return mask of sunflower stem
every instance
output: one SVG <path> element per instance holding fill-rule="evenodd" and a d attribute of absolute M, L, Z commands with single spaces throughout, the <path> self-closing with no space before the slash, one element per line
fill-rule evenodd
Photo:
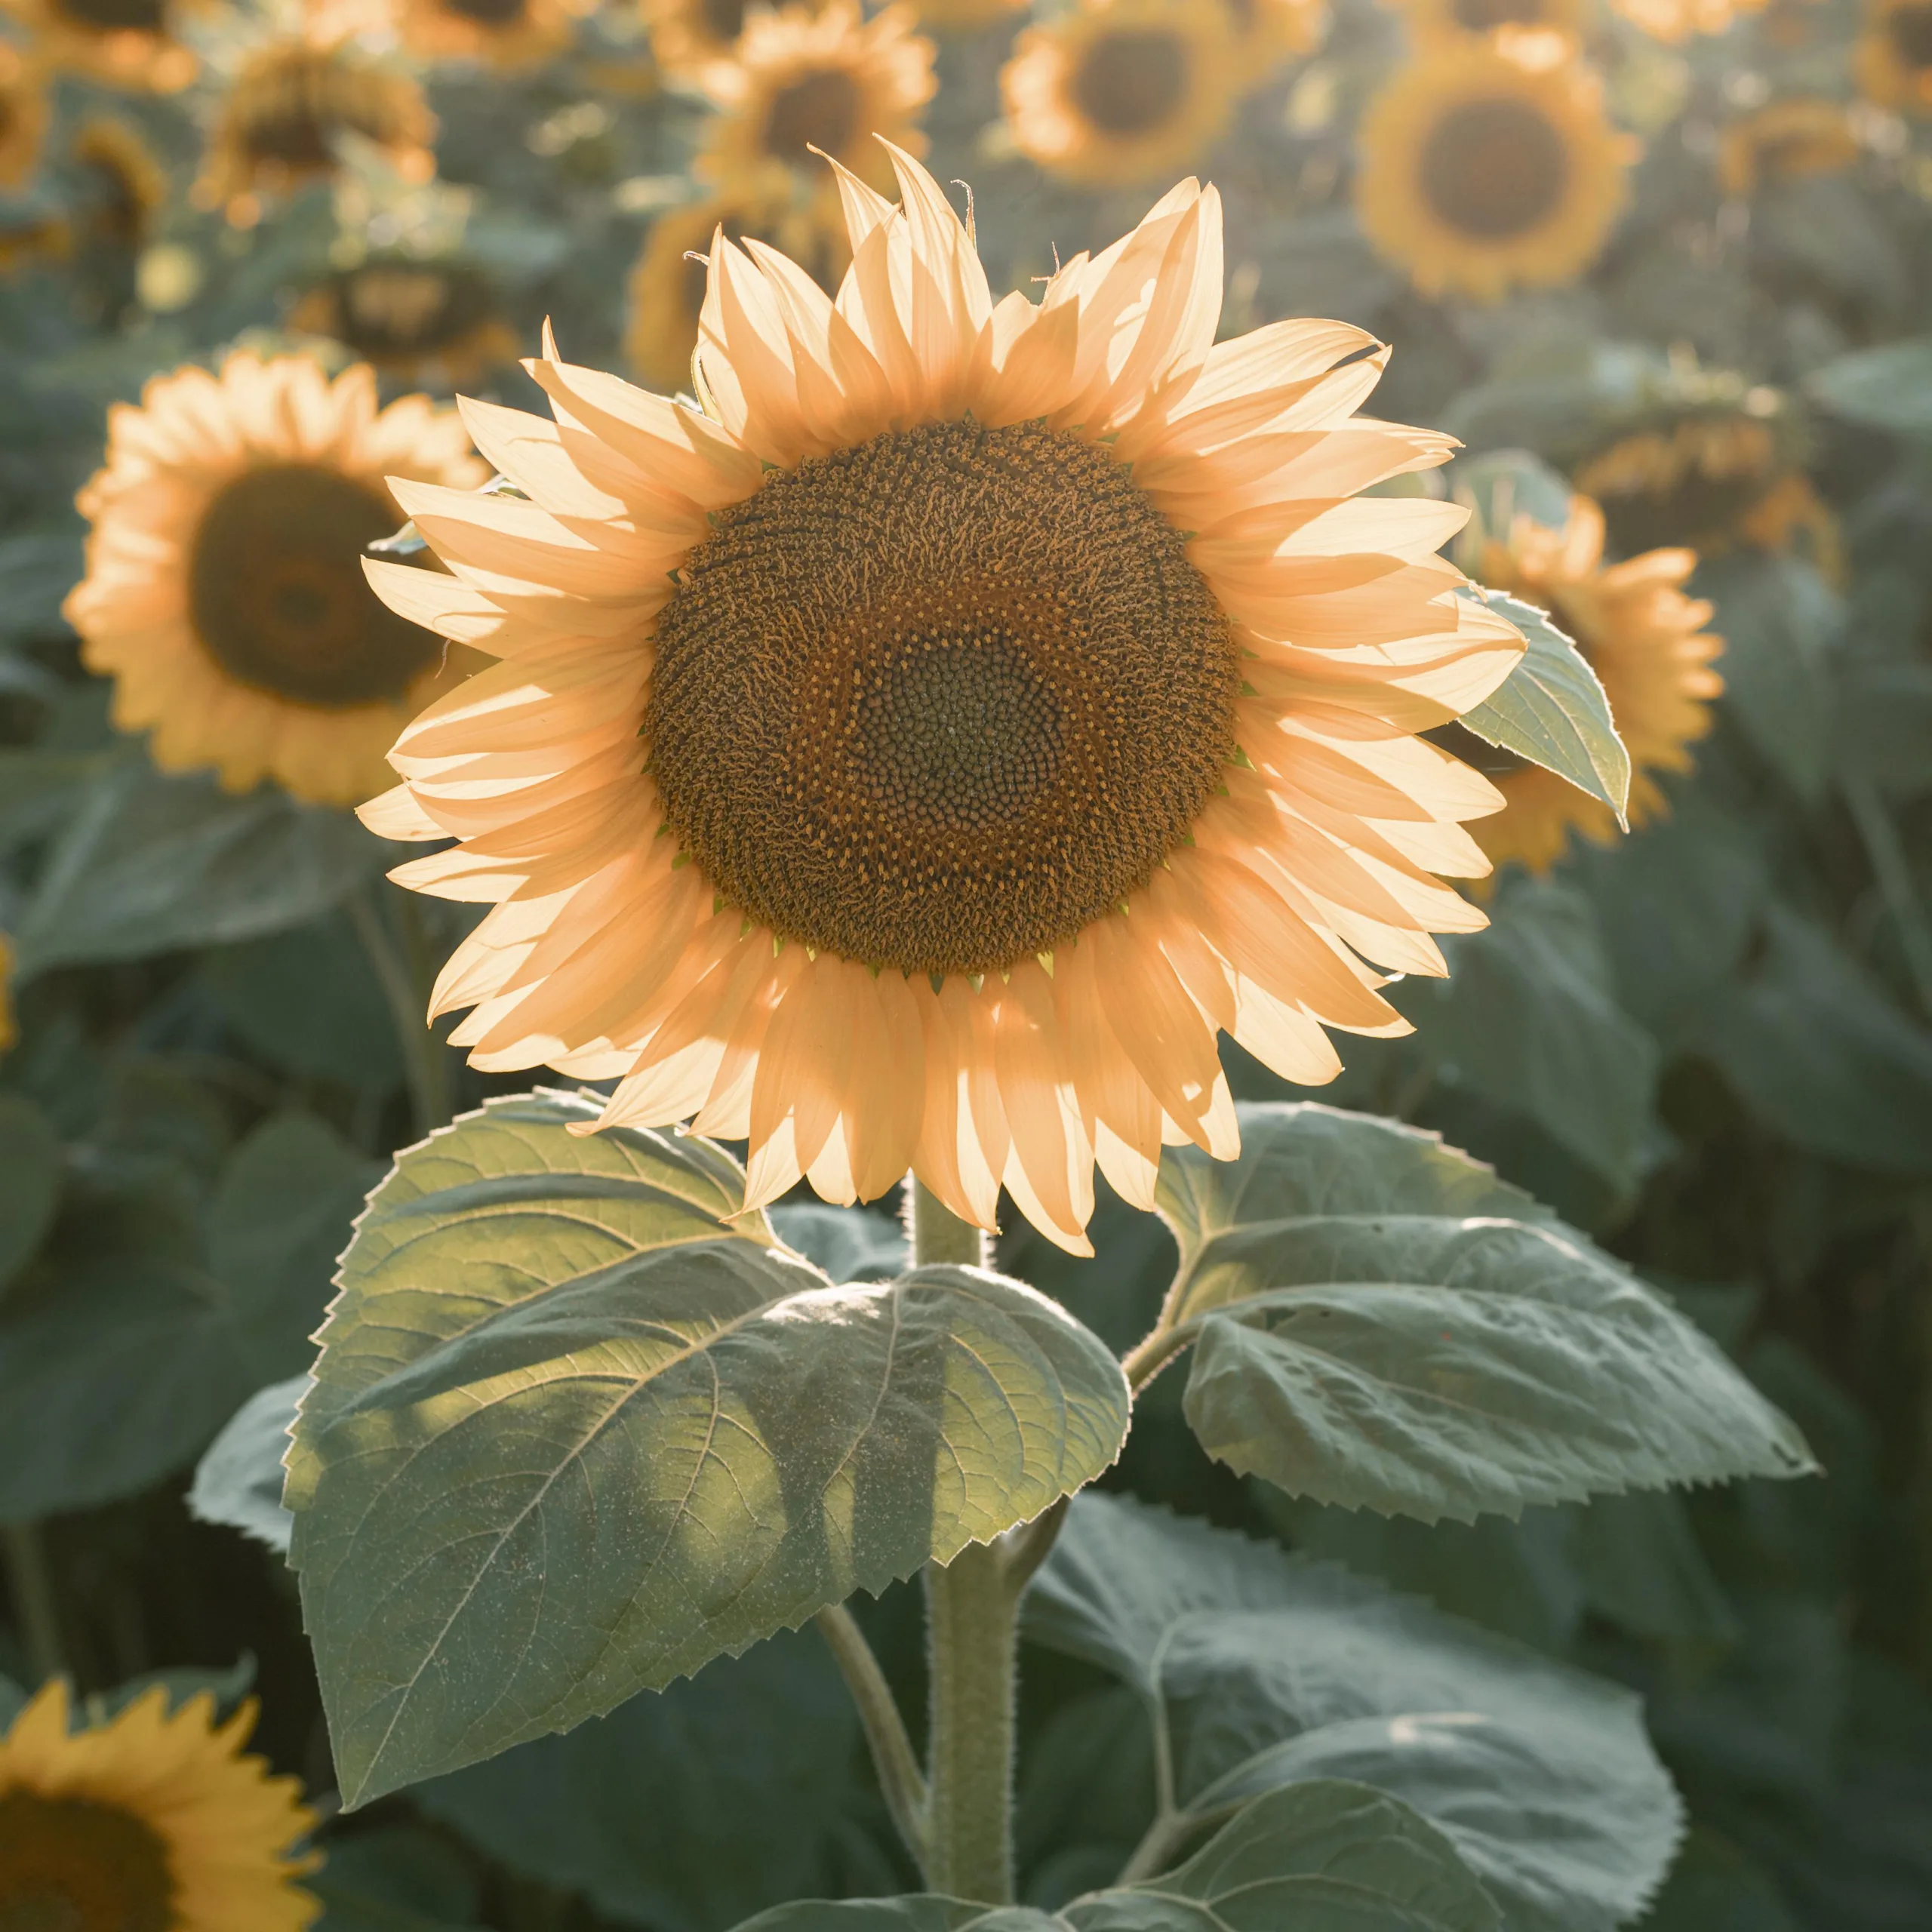
<path fill-rule="evenodd" d="M 0 1547 L 4 1549 L 8 1590 L 30 1666 L 41 1681 L 69 1674 L 62 1634 L 58 1597 L 42 1531 L 38 1523 L 29 1521 L 7 1524 L 0 1533 Z"/>
<path fill-rule="evenodd" d="M 434 977 L 432 953 L 414 895 L 403 893 L 395 902 L 402 942 L 399 949 L 381 907 L 371 892 L 359 890 L 350 895 L 346 907 L 386 998 L 401 1055 L 417 1140 L 447 1124 L 453 1115 L 447 1049 L 431 1029 L 427 1009 Z"/>
<path fill-rule="evenodd" d="M 927 1830 L 928 1788 L 900 1710 L 869 1643 L 848 1609 L 838 1604 L 818 1613 L 815 1620 L 841 1669 L 858 1710 L 887 1807 L 906 1847 L 923 1871 L 928 1861 Z"/>
<path fill-rule="evenodd" d="M 1004 1906 L 1014 1900 L 1013 1780 L 1017 1696 L 1017 1607 L 1026 1575 L 1003 1544 L 970 1544 L 945 1566 L 929 1564 L 924 1572 L 929 1641 L 930 1724 L 924 1875 L 932 1891 L 981 1903 Z M 914 1264 L 984 1266 L 989 1258 L 986 1235 L 952 1214 L 922 1183 L 914 1181 L 909 1207 Z"/>

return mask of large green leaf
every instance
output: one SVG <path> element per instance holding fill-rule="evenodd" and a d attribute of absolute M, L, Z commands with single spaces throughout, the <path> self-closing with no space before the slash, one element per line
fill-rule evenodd
<path fill-rule="evenodd" d="M 0 1291 L 32 1256 L 48 1231 L 57 1201 L 62 1155 L 57 1134 L 39 1107 L 25 1097 L 0 1094 Z"/>
<path fill-rule="evenodd" d="M 874 1590 L 1036 1515 L 1112 1461 L 1128 1424 L 1127 1385 L 1112 1354 L 1054 1304 L 1022 1284 L 966 1269 L 922 1269 L 894 1281 L 840 1285 L 771 1241 L 761 1216 L 740 1214 L 740 1175 L 728 1156 L 700 1139 L 621 1131 L 587 1137 L 594 1101 L 543 1094 L 495 1103 L 403 1155 L 360 1222 L 292 1448 L 285 1501 L 297 1517 L 293 1546 L 346 1798 L 352 1804 L 598 1715 L 865 1589 Z"/>
<path fill-rule="evenodd" d="M 82 1246 L 91 1228 L 57 1233 L 45 1267 L 23 1281 L 0 1312 L 0 1521 L 18 1520 L 94 1504 L 141 1489 L 190 1461 L 255 1389 L 300 1365 L 326 1303 L 330 1267 L 369 1179 L 367 1165 L 328 1129 L 307 1117 L 286 1116 L 268 1121 L 235 1149 L 218 1177 L 205 1248 L 167 1241 L 146 1203 L 130 1210 L 111 1192 L 86 1218 L 103 1224 L 104 1243 Z M 134 1167 L 127 1180 L 136 1191 L 151 1181 L 150 1171 Z"/>
<path fill-rule="evenodd" d="M 1622 821 L 1627 806 L 1631 774 L 1629 755 L 1617 733 L 1607 698 L 1594 669 L 1577 647 L 1539 608 L 1502 592 L 1470 586 L 1463 594 L 1484 604 L 1515 626 L 1528 645 L 1524 656 L 1496 692 L 1460 718 L 1461 726 L 1478 737 L 1549 771 L 1611 807 Z"/>
<path fill-rule="evenodd" d="M 1171 1767 L 1164 1804 L 1183 1823 L 1260 1790 L 1336 1776 L 1391 1792 L 1443 1829 L 1501 1906 L 1511 1932 L 1604 1932 L 1641 1906 L 1662 1875 L 1676 1842 L 1680 1807 L 1645 1736 L 1638 1700 L 1631 1694 L 1341 1569 L 1110 1496 L 1079 1497 L 1025 1604 L 1028 1635 L 1109 1669 L 1141 1692 L 1162 1741 L 1158 1758 Z"/>
<path fill-rule="evenodd" d="M 1054 1915 L 1027 1907 L 992 1908 L 930 1895 L 885 1900 L 795 1902 L 749 1920 L 739 1932 L 1497 1932 L 1497 1910 L 1446 1836 L 1401 1801 L 1357 1784 L 1329 1780 L 1270 1792 L 1243 1808 L 1192 1858 L 1158 1878 L 1083 1895 Z"/>
<path fill-rule="evenodd" d="M 14 937 L 23 978 L 58 965 L 124 960 L 183 947 L 250 937 L 313 918 L 380 863 L 383 850 L 348 814 L 300 805 L 272 786 L 238 796 L 223 792 L 207 774 L 166 777 L 133 752 L 114 762 L 88 788 L 51 845 Z"/>
<path fill-rule="evenodd" d="M 1221 1169 L 1191 1149 L 1164 1157 L 1158 1199 L 1182 1249 L 1171 1319 L 1195 1349 L 1185 1401 L 1188 1419 L 1211 1454 L 1314 1500 L 1435 1520 L 1584 1497 L 1591 1493 L 1811 1470 L 1804 1441 L 1704 1335 L 1654 1291 L 1475 1162 L 1416 1131 L 1309 1105 L 1244 1105 L 1241 1160 Z"/>
<path fill-rule="evenodd" d="M 856 1713 L 835 1664 L 817 1632 L 784 1633 L 734 1660 L 722 1660 L 658 1694 L 644 1694 L 565 1735 L 540 1738 L 416 1789 L 414 1801 L 515 1871 L 591 1900 L 602 1912 L 663 1932 L 717 1932 L 763 1907 L 829 1886 L 831 1848 L 864 1802 Z"/>
<path fill-rule="evenodd" d="M 1921 337 L 1843 355 L 1812 372 L 1805 384 L 1811 395 L 1834 413 L 1870 427 L 1905 435 L 1932 435 L 1932 337 Z"/>

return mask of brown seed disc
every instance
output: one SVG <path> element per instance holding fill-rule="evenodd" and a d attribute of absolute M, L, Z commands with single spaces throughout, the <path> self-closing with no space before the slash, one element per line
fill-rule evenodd
<path fill-rule="evenodd" d="M 1422 191 L 1432 210 L 1447 226 L 1482 241 L 1506 241 L 1534 229 L 1561 205 L 1567 184 L 1570 162 L 1561 133 L 1543 115 L 1527 101 L 1503 97 L 1466 102 L 1447 111 L 1424 140 L 1420 162 Z"/>
<path fill-rule="evenodd" d="M 1180 105 L 1186 92 L 1189 49 L 1180 35 L 1172 32 L 1152 29 L 1115 32 L 1098 37 L 1088 48 L 1071 78 L 1071 93 L 1081 114 L 1104 134 L 1118 139 L 1145 134 L 1163 127 Z"/>
<path fill-rule="evenodd" d="M 177 1922 L 174 1906 L 174 1887 L 165 1843 L 145 1822 L 121 1807 L 77 1798 L 50 1798 L 18 1787 L 0 1796 L 0 1927 L 35 1932 L 44 1927 L 62 1932 L 168 1932 Z"/>

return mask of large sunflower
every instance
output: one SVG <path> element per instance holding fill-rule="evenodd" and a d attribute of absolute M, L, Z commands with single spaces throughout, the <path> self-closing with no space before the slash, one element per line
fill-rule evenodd
<path fill-rule="evenodd" d="M 383 782 L 383 752 L 420 704 L 456 681 L 438 638 L 397 618 L 369 592 L 360 569 L 364 546 L 393 533 L 402 520 L 386 475 L 464 487 L 484 480 L 457 414 L 414 396 L 377 413 L 374 374 L 358 366 L 331 382 L 312 361 L 234 354 L 217 376 L 192 367 L 149 382 L 140 405 L 110 411 L 106 463 L 80 494 L 79 507 L 92 523 L 86 576 L 64 606 L 90 669 L 115 677 L 114 721 L 125 731 L 151 730 L 155 761 L 170 771 L 213 766 L 230 789 L 246 789 L 267 775 L 304 798 L 346 805 L 367 797 Z"/>
<path fill-rule="evenodd" d="M 1607 122 L 1599 80 L 1561 35 L 1501 32 L 1487 39 L 1435 43 L 1396 74 L 1373 101 L 1362 122 L 1355 198 L 1359 220 L 1371 241 L 1429 294 L 1453 291 L 1494 301 L 1513 285 L 1558 285 L 1580 274 L 1600 252 L 1625 202 L 1632 144 Z"/>
<path fill-rule="evenodd" d="M 13 45 L 0 41 L 0 186 L 17 187 L 32 174 L 38 165 L 48 116 L 43 78 Z"/>
<path fill-rule="evenodd" d="M 485 61 L 503 72 L 521 71 L 541 66 L 568 50 L 573 42 L 581 7 L 573 0 L 395 0 L 394 21 L 403 45 L 426 60 L 469 60 Z"/>
<path fill-rule="evenodd" d="M 430 383 L 444 389 L 476 380 L 485 371 L 515 361 L 521 345 L 486 275 L 472 266 L 400 257 L 376 258 L 337 272 L 303 295 L 290 313 L 291 328 L 340 341 L 356 358 L 403 381 Z"/>
<path fill-rule="evenodd" d="M 318 1861 L 291 1851 L 315 1826 L 294 1778 L 270 1776 L 262 1758 L 241 1755 L 254 1718 L 252 1703 L 217 1726 L 211 1697 L 203 1693 L 170 1714 L 164 1689 L 149 1689 L 109 1721 L 75 1730 L 65 1682 L 47 1683 L 0 1737 L 0 1927 L 44 1932 L 300 1932 L 320 1914 L 320 1901 L 294 1882 Z"/>
<path fill-rule="evenodd" d="M 1460 575 L 1435 552 L 1463 513 L 1429 500 L 1354 497 L 1367 484 L 1441 461 L 1447 438 L 1355 417 L 1388 351 L 1350 326 L 1292 320 L 1215 346 L 1223 281 L 1218 198 L 1184 183 L 1123 241 L 994 306 L 970 236 L 930 176 L 900 154 L 899 208 L 841 172 L 854 258 L 833 300 L 775 251 L 715 242 L 696 363 L 702 412 L 546 355 L 531 365 L 556 420 L 466 404 L 478 445 L 531 500 L 398 484 L 396 493 L 456 577 L 371 566 L 394 608 L 502 660 L 414 721 L 391 755 L 405 782 L 363 814 L 386 835 L 461 841 L 394 875 L 417 890 L 497 903 L 447 965 L 434 1004 L 474 1008 L 454 1035 L 478 1066 L 621 1077 L 605 1122 L 675 1121 L 750 1142 L 749 1199 L 768 1202 L 804 1175 L 829 1199 L 877 1197 L 912 1168 L 957 1214 L 990 1226 L 1002 1181 L 1036 1226 L 1082 1252 L 1096 1161 L 1127 1198 L 1147 1205 L 1164 1142 L 1234 1151 L 1235 1120 L 1215 1049 L 1220 1028 L 1297 1081 L 1324 1081 L 1340 1066 L 1322 1028 L 1406 1032 L 1368 965 L 1439 974 L 1432 931 L 1469 928 L 1480 916 L 1435 876 L 1487 869 L 1460 822 L 1496 806 L 1491 786 L 1418 737 L 1492 691 L 1521 651 L 1513 630 L 1453 594 Z"/>
<path fill-rule="evenodd" d="M 1136 183 L 1171 174 L 1201 157 L 1226 129 L 1248 72 L 1241 63 L 1235 18 L 1222 0 L 1084 0 L 1074 11 L 1023 32 L 1000 78 L 1006 119 L 1017 146 L 1040 167 L 1069 181 L 1087 186 Z"/>
<path fill-rule="evenodd" d="M 1600 678 L 1632 763 L 1628 816 L 1634 825 L 1661 814 L 1666 801 L 1651 774 L 1689 769 L 1690 744 L 1711 728 L 1708 700 L 1722 691 L 1722 678 L 1709 666 L 1722 651 L 1721 639 L 1704 631 L 1713 606 L 1686 596 L 1681 587 L 1697 565 L 1694 551 L 1660 549 L 1606 568 L 1602 562 L 1604 521 L 1596 504 L 1578 497 L 1561 532 L 1519 517 L 1507 538 L 1485 544 L 1480 573 L 1484 583 L 1539 605 L 1573 636 Z M 1527 764 L 1499 774 L 1491 758 L 1478 755 L 1506 798 L 1504 810 L 1478 824 L 1474 835 L 1496 866 L 1514 860 L 1543 874 L 1560 858 L 1573 832 L 1602 843 L 1615 836 L 1616 821 L 1608 807 L 1542 768 Z"/>
<path fill-rule="evenodd" d="M 734 242 L 750 235 L 780 247 L 823 288 L 833 289 L 850 257 L 843 220 L 826 221 L 820 207 L 719 197 L 667 211 L 657 218 L 629 279 L 625 351 L 629 365 L 656 389 L 673 392 L 688 388 L 706 284 L 706 255 L 715 234 L 721 230 Z"/>
<path fill-rule="evenodd" d="M 293 37 L 265 44 L 247 58 L 220 106 L 208 145 L 196 195 L 206 205 L 224 207 L 236 225 L 248 226 L 260 217 L 263 198 L 334 174 L 339 166 L 338 144 L 346 134 L 371 141 L 408 177 L 426 180 L 435 171 L 430 147 L 436 125 L 419 85 L 409 75 L 371 60 L 346 45 L 325 45 Z"/>
<path fill-rule="evenodd" d="M 704 70 L 705 89 L 720 106 L 695 165 L 697 171 L 728 195 L 754 198 L 791 198 L 795 182 L 823 155 L 878 186 L 890 183 L 885 142 L 918 154 L 926 146 L 915 119 L 936 91 L 933 43 L 913 32 L 916 17 L 908 6 L 892 6 L 869 20 L 863 20 L 854 0 L 834 0 L 818 13 L 797 5 L 750 12 L 732 58 L 713 63 Z"/>
<path fill-rule="evenodd" d="M 75 73 L 110 86 L 143 91 L 173 92 L 186 85 L 199 70 L 196 55 L 177 37 L 178 20 L 187 8 L 171 0 L 0 0 L 0 8 L 30 29 L 35 55 L 51 67 Z"/>
<path fill-rule="evenodd" d="M 1867 0 L 1865 26 L 1855 48 L 1854 67 L 1861 90 L 1875 103 L 1915 115 L 1932 114 L 1932 0 Z"/>

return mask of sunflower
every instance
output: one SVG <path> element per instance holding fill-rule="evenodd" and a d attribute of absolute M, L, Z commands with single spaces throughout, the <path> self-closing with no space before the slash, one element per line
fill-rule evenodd
<path fill-rule="evenodd" d="M 291 37 L 259 47 L 244 63 L 218 112 L 195 195 L 204 205 L 224 207 L 236 226 L 251 226 L 260 217 L 263 197 L 335 173 L 338 143 L 347 134 L 361 137 L 385 152 L 405 177 L 427 180 L 435 169 L 429 146 L 435 131 L 435 122 L 415 80 L 342 45 L 327 46 Z"/>
<path fill-rule="evenodd" d="M 695 75 L 712 62 L 732 57 L 745 26 L 750 0 L 644 0 L 645 17 L 648 25 L 653 57 L 659 67 L 669 75 Z"/>
<path fill-rule="evenodd" d="M 1426 42 L 1484 37 L 1501 29 L 1549 29 L 1580 40 L 1589 17 L 1586 0 L 1401 0 L 1401 9 L 1417 39 Z"/>
<path fill-rule="evenodd" d="M 331 382 L 312 361 L 235 354 L 216 377 L 194 367 L 150 380 L 140 404 L 112 410 L 106 463 L 80 494 L 79 507 L 92 523 L 85 576 L 64 606 L 91 669 L 115 677 L 114 721 L 125 731 L 152 730 L 152 755 L 165 770 L 214 767 L 226 788 L 243 790 L 269 775 L 300 798 L 343 805 L 366 798 L 381 783 L 383 751 L 423 702 L 454 683 L 439 639 L 397 618 L 369 593 L 360 568 L 365 545 L 393 534 L 402 520 L 386 475 L 463 487 L 484 480 L 457 415 L 414 396 L 377 413 L 374 372 L 360 365 Z"/>
<path fill-rule="evenodd" d="M 1023 32 L 1000 78 L 1006 119 L 1018 148 L 1042 168 L 1070 182 L 1092 186 L 1140 183 L 1171 174 L 1199 157 L 1223 133 L 1244 86 L 1235 20 L 1221 0 L 1084 0 L 1075 11 Z"/>
<path fill-rule="evenodd" d="M 1673 45 L 1680 44 L 1693 35 L 1715 35 L 1726 32 L 1740 16 L 1762 11 L 1767 0 L 1610 0 L 1614 11 L 1654 39 Z"/>
<path fill-rule="evenodd" d="M 1266 86 L 1287 60 L 1312 51 L 1320 42 L 1328 26 L 1328 11 L 1321 0 L 1225 0 L 1235 30 L 1236 60 L 1245 91 Z"/>
<path fill-rule="evenodd" d="M 1602 561 L 1604 520 L 1596 504 L 1578 497 L 1561 531 L 1518 516 L 1507 538 L 1485 544 L 1479 573 L 1484 583 L 1538 605 L 1572 635 L 1600 678 L 1632 762 L 1628 817 L 1634 825 L 1662 814 L 1666 803 L 1651 774 L 1690 768 L 1689 746 L 1711 728 L 1709 703 L 1724 687 L 1711 662 L 1722 652 L 1721 640 L 1703 630 L 1713 607 L 1686 596 L 1681 587 L 1697 565 L 1694 551 L 1659 549 L 1605 568 Z M 1616 822 L 1609 807 L 1541 768 L 1528 764 L 1500 772 L 1485 747 L 1478 758 L 1506 800 L 1503 811 L 1481 822 L 1474 835 L 1496 866 L 1514 860 L 1542 875 L 1560 858 L 1573 832 L 1602 843 L 1615 836 Z"/>
<path fill-rule="evenodd" d="M 0 41 L 0 186 L 17 187 L 31 176 L 37 167 L 48 115 L 43 78 L 12 45 Z"/>
<path fill-rule="evenodd" d="M 166 205 L 171 190 L 168 172 L 132 125 L 116 118 L 97 115 L 84 124 L 74 137 L 72 158 L 86 173 L 92 188 L 85 222 L 89 232 L 97 238 L 132 252 L 145 245 L 156 215 Z"/>
<path fill-rule="evenodd" d="M 289 315 L 291 328 L 340 341 L 355 358 L 401 380 L 452 388 L 516 358 L 520 345 L 517 334 L 505 318 L 489 281 L 478 269 L 463 264 L 380 257 L 336 272 L 301 297 Z"/>
<path fill-rule="evenodd" d="M 1864 30 L 1855 45 L 1854 68 L 1862 91 L 1875 103 L 1915 115 L 1932 112 L 1932 0 L 1868 0 Z"/>
<path fill-rule="evenodd" d="M 1029 0 L 913 0 L 921 26 L 941 35 L 957 35 L 974 34 L 1012 19 L 1014 15 L 1028 11 Z"/>
<path fill-rule="evenodd" d="M 1480 700 L 1518 660 L 1517 634 L 1453 593 L 1460 574 L 1435 552 L 1463 515 L 1441 502 L 1353 497 L 1358 489 L 1444 459 L 1446 438 L 1355 417 L 1388 352 L 1358 328 L 1297 319 L 1215 346 L 1223 283 L 1219 199 L 1186 182 L 1121 242 L 994 306 L 971 237 L 930 175 L 897 152 L 900 207 L 839 171 L 854 260 L 832 300 L 776 251 L 715 240 L 694 368 L 700 410 L 544 354 L 529 365 L 557 420 L 466 403 L 478 444 L 531 500 L 398 483 L 396 494 L 455 577 L 371 566 L 393 607 L 501 660 L 414 721 L 391 755 L 405 782 L 362 814 L 383 835 L 461 842 L 395 872 L 403 884 L 495 905 L 446 966 L 434 1004 L 474 1008 L 454 1035 L 478 1065 L 620 1078 L 604 1123 L 672 1122 L 749 1142 L 749 1199 L 769 1202 L 804 1176 L 828 1199 L 875 1198 L 912 1168 L 956 1214 L 992 1226 L 1000 1185 L 1051 1238 L 1084 1253 L 1095 1162 L 1128 1200 L 1149 1204 L 1163 1143 L 1236 1146 L 1217 1028 L 1294 1081 L 1321 1082 L 1340 1069 L 1324 1029 L 1403 1032 L 1371 968 L 1440 974 L 1432 931 L 1469 929 L 1481 916 L 1434 875 L 1487 869 L 1461 822 L 1497 805 L 1494 788 L 1417 735 Z"/>
<path fill-rule="evenodd" d="M 172 0 L 0 0 L 0 8 L 30 30 L 35 54 L 51 67 L 120 88 L 155 92 L 175 92 L 195 78 L 200 65 L 194 53 L 177 37 L 179 18 L 186 9 Z"/>
<path fill-rule="evenodd" d="M 164 1688 L 152 1687 L 108 1721 L 74 1730 L 66 1684 L 57 1678 L 45 1684 L 0 1738 L 0 1926 L 38 1932 L 300 1932 L 320 1914 L 320 1901 L 294 1882 L 319 1861 L 291 1851 L 315 1824 L 293 1777 L 270 1776 L 262 1758 L 241 1755 L 255 1717 L 252 1702 L 217 1726 L 212 1697 L 204 1692 L 170 1713 Z"/>
<path fill-rule="evenodd" d="M 1632 144 L 1607 121 L 1599 80 L 1560 35 L 1501 32 L 1487 39 L 1435 43 L 1395 75 L 1369 106 L 1361 128 L 1361 161 L 1355 189 L 1359 220 L 1372 242 L 1427 294 L 1454 291 L 1484 300 L 1497 300 L 1512 285 L 1558 285 L 1576 276 L 1599 254 L 1625 202 Z"/>
<path fill-rule="evenodd" d="M 933 43 L 913 32 L 915 17 L 909 7 L 895 6 L 864 22 L 854 0 L 835 0 L 817 14 L 798 6 L 750 14 L 732 59 L 714 62 L 704 70 L 704 88 L 721 107 L 694 166 L 727 195 L 746 198 L 791 198 L 796 181 L 821 154 L 878 186 L 890 183 L 884 143 L 918 154 L 926 146 L 915 119 L 936 91 Z"/>
<path fill-rule="evenodd" d="M 427 60 L 470 60 L 485 61 L 500 71 L 512 72 L 540 67 L 571 48 L 580 8 L 571 0 L 395 0 L 395 26 L 405 48 Z"/>
<path fill-rule="evenodd" d="M 1752 195 L 1764 183 L 1843 171 L 1857 161 L 1860 150 L 1852 118 L 1841 103 L 1818 97 L 1775 101 L 1726 125 L 1721 137 L 1718 160 L 1718 178 L 1727 195 L 1740 199 Z"/>
<path fill-rule="evenodd" d="M 706 288 L 705 254 L 719 230 L 735 242 L 749 235 L 779 246 L 804 267 L 820 288 L 832 290 L 850 257 L 844 224 L 825 222 L 819 207 L 718 198 L 668 211 L 657 220 L 629 279 L 625 351 L 628 362 L 648 383 L 663 391 L 676 391 L 688 386 Z"/>

